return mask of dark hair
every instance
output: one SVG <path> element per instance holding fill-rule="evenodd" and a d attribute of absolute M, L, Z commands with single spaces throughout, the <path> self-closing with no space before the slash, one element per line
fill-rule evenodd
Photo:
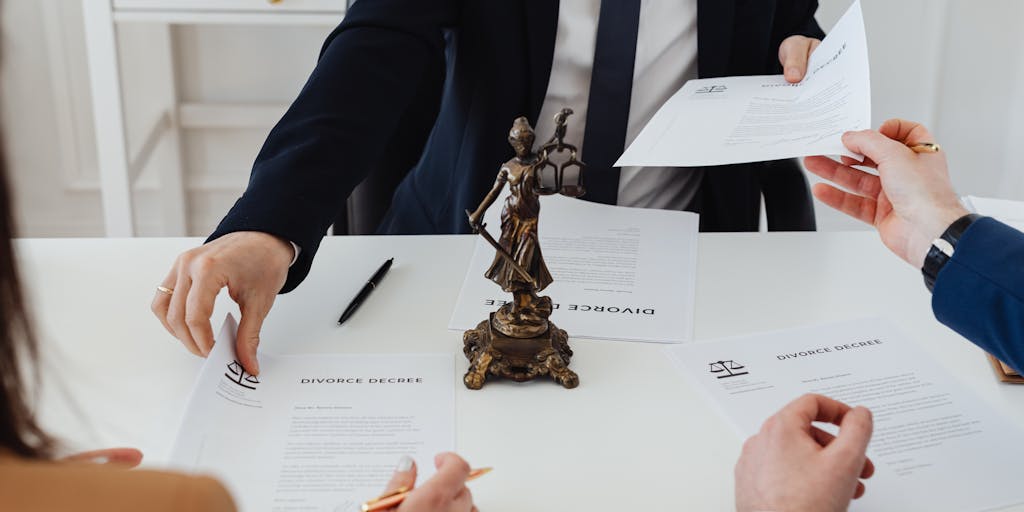
<path fill-rule="evenodd" d="M 38 346 L 25 305 L 20 285 L 12 243 L 14 231 L 4 153 L 0 146 L 0 448 L 18 456 L 30 458 L 48 458 L 53 454 L 54 440 L 41 429 L 29 404 L 25 382 L 30 375 L 34 376 L 35 372 L 26 372 L 26 368 L 34 370 L 38 360 Z"/>

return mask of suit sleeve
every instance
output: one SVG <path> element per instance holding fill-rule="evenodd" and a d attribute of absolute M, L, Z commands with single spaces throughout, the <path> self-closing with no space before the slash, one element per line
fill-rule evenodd
<path fill-rule="evenodd" d="M 281 294 L 293 289 L 305 278 L 324 234 L 352 191 L 394 145 L 393 139 L 406 112 L 423 109 L 422 102 L 427 101 L 434 117 L 439 109 L 445 71 L 444 30 L 454 25 L 459 8 L 457 0 L 427 1 L 419 0 L 362 0 L 352 6 L 342 23 L 328 36 L 315 69 L 295 101 L 270 133 L 255 161 L 247 188 L 206 242 L 236 231 L 264 231 L 295 243 L 302 248 L 298 259 L 291 268 Z M 402 141 L 422 146 L 425 141 Z"/>
<path fill-rule="evenodd" d="M 818 0 L 777 0 L 774 22 L 772 28 L 772 40 L 771 48 L 777 50 L 783 41 L 790 36 L 800 35 L 821 40 L 826 36 L 814 17 L 818 7 Z M 777 53 L 771 53 L 769 65 L 773 73 L 782 73 Z"/>
<path fill-rule="evenodd" d="M 1019 372 L 1024 371 L 1024 234 L 991 218 L 982 218 L 973 223 L 963 234 L 952 257 L 937 275 L 932 302 L 933 311 L 938 320 Z"/>

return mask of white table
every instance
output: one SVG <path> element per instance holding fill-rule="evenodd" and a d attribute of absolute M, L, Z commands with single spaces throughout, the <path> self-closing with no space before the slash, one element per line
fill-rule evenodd
<path fill-rule="evenodd" d="M 490 382 L 479 392 L 462 387 L 461 333 L 446 330 L 474 241 L 469 236 L 337 237 L 325 239 L 309 279 L 294 293 L 280 297 L 264 328 L 263 347 L 279 353 L 386 353 L 431 351 L 457 353 L 457 450 L 474 464 L 496 466 L 495 473 L 470 485 L 481 511 L 561 510 L 730 510 L 732 506 L 732 469 L 742 442 L 665 358 L 660 345 L 573 339 L 573 367 L 581 376 L 581 387 L 570 391 L 545 381 L 522 384 Z M 95 239 L 87 240 L 21 240 L 18 245 L 45 348 L 44 425 L 67 439 L 73 448 L 120 445 L 140 447 L 154 466 L 166 459 L 200 360 L 185 352 L 147 310 L 155 288 L 178 252 L 201 242 L 197 239 Z M 982 397 L 1024 425 L 1024 388 L 997 383 L 981 351 L 935 321 L 919 274 L 886 251 L 872 232 L 781 234 L 702 234 L 700 238 L 695 335 L 700 340 L 865 316 L 887 316 Z M 335 325 L 339 312 L 372 271 L 391 255 L 397 263 L 379 289 L 344 328 Z M 216 312 L 217 320 L 234 307 L 223 293 Z M 55 383 L 62 382 L 68 397 L 62 399 Z"/>

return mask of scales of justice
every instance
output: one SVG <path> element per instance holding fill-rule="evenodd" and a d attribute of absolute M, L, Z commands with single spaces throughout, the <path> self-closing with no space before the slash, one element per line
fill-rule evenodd
<path fill-rule="evenodd" d="M 568 117 L 574 112 L 566 107 L 554 116 L 556 126 L 554 135 L 534 153 L 535 134 L 526 117 L 515 118 L 508 140 L 516 155 L 501 166 L 493 187 L 475 211 L 466 210 L 471 228 L 495 248 L 496 256 L 484 275 L 512 295 L 512 299 L 463 336 L 464 352 L 471 364 L 463 380 L 469 389 L 481 389 L 489 375 L 521 382 L 548 375 L 565 388 L 575 388 L 579 382 L 577 374 L 568 368 L 572 352 L 568 344 L 568 334 L 549 320 L 552 310 L 552 298 L 537 295 L 553 281 L 542 255 L 538 233 L 540 196 L 558 194 L 578 198 L 584 194 L 582 178 L 585 165 L 577 159 L 577 148 L 564 142 Z M 507 184 L 510 192 L 502 208 L 500 238 L 495 241 L 481 221 L 486 211 L 497 199 Z M 551 159 L 557 155 L 564 161 L 559 165 Z"/>

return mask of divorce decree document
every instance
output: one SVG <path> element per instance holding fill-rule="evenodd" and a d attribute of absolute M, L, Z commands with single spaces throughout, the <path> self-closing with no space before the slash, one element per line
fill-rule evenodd
<path fill-rule="evenodd" d="M 875 319 L 789 330 L 666 348 L 679 365 L 704 391 L 745 438 L 758 432 L 764 420 L 804 393 L 822 394 L 853 406 L 863 405 L 873 412 L 874 430 L 867 454 L 876 465 L 876 474 L 866 482 L 867 493 L 851 505 L 853 511 L 978 511 L 1024 503 L 1019 466 L 1024 457 L 1024 431 L 969 390 L 914 343 L 903 337 L 890 323 Z M 835 434 L 835 427 L 818 425 Z"/>
<path fill-rule="evenodd" d="M 433 455 L 454 449 L 454 362 L 451 355 L 312 355 L 278 356 L 260 353 L 260 376 L 253 376 L 244 371 L 234 357 L 236 322 L 229 315 L 198 378 L 172 454 L 172 465 L 179 469 L 213 475 L 225 483 L 242 511 L 299 511 L 356 512 L 363 501 L 380 494 L 404 454 L 416 459 L 421 482 L 433 472 Z"/>
<path fill-rule="evenodd" d="M 669 343 L 680 343 L 692 340 L 695 295 L 699 215 L 690 212 L 610 206 L 558 195 L 542 197 L 538 235 L 544 261 L 555 281 L 539 294 L 551 297 L 553 309 L 550 320 L 573 337 Z M 513 297 L 484 275 L 496 257 L 496 249 L 479 237 L 449 324 L 449 330 L 472 329 Z M 508 193 L 507 189 L 484 215 L 487 229 L 496 240 L 500 238 L 501 210 Z"/>
<path fill-rule="evenodd" d="M 871 107 L 868 53 L 863 18 L 859 1 L 855 1 L 809 58 L 805 79 L 797 84 L 789 84 L 782 75 L 723 77 L 689 81 L 660 108 L 615 164 L 619 166 L 709 166 L 773 160 L 814 155 L 846 155 L 861 160 L 860 156 L 849 152 L 841 142 L 843 132 L 870 128 Z"/>

